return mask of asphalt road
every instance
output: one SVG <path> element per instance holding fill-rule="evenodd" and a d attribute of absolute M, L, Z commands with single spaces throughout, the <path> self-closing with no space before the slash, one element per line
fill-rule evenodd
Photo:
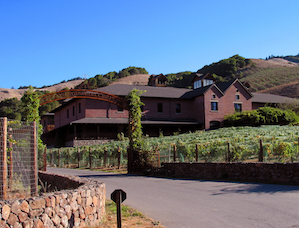
<path fill-rule="evenodd" d="M 138 210 L 155 220 L 159 221 L 168 228 L 180 228 L 215 227 L 219 228 L 238 227 L 246 228 L 261 227 L 265 228 L 270 227 L 277 227 L 281 228 L 290 227 L 299 227 L 299 186 L 273 185 L 266 184 L 244 183 L 213 181 L 190 180 L 159 178 L 129 175 L 123 175 L 84 170 L 78 170 L 55 168 L 48 168 L 47 171 L 53 173 L 71 175 L 94 179 L 106 183 L 106 195 L 110 200 L 110 194 L 116 189 L 123 189 L 127 194 L 127 198 L 123 203 Z"/>

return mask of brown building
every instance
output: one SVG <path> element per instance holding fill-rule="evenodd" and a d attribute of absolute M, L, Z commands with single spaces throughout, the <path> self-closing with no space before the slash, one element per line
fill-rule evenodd
<path fill-rule="evenodd" d="M 204 75 L 196 74 L 193 81 L 194 85 L 194 89 L 188 89 L 169 87 L 166 86 L 167 79 L 163 75 L 153 76 L 149 77 L 149 86 L 141 86 L 121 84 L 115 84 L 94 90 L 98 92 L 117 96 L 125 99 L 129 92 L 135 88 L 144 92 L 141 96 L 141 101 L 145 104 L 142 108 L 143 114 L 142 120 L 143 134 L 151 136 L 158 136 L 161 132 L 164 135 L 171 135 L 175 132 L 184 132 L 193 131 L 201 129 L 215 129 L 223 126 L 224 116 L 239 111 L 249 110 L 272 103 L 279 103 L 284 101 L 283 97 L 274 95 L 251 93 L 247 87 L 237 79 L 224 83 L 214 84 L 210 74 Z M 118 134 L 127 132 L 128 112 L 129 111 L 108 101 L 85 98 L 71 98 L 64 101 L 62 105 L 51 113 L 42 117 L 42 123 L 44 127 L 43 139 L 48 146 L 76 146 L 79 141 L 83 143 L 96 143 L 103 140 L 116 139 Z"/>
<path fill-rule="evenodd" d="M 223 126 L 223 117 L 236 111 L 252 110 L 252 93 L 237 79 L 226 83 L 214 84 L 211 78 L 208 76 L 197 75 L 194 80 L 195 89 L 174 88 L 165 86 L 167 81 L 163 75 L 149 77 L 149 86 L 143 86 L 116 84 L 97 89 L 96 91 L 114 95 L 125 98 L 131 90 L 135 88 L 139 90 L 145 91 L 141 96 L 141 100 L 145 104 L 142 108 L 143 112 L 142 123 L 144 135 L 158 136 L 162 131 L 164 135 L 171 135 L 175 132 L 183 132 L 194 131 L 200 129 L 213 129 Z M 73 98 L 64 100 L 63 105 L 53 111 L 55 128 L 51 127 L 51 132 L 47 123 L 51 118 L 53 122 L 53 115 L 47 115 L 42 117 L 42 123 L 44 126 L 44 130 L 43 140 L 50 146 L 74 146 L 74 140 L 95 140 L 116 139 L 118 134 L 122 132 L 126 134 L 127 131 L 128 111 L 125 109 L 107 101 L 84 98 Z"/>

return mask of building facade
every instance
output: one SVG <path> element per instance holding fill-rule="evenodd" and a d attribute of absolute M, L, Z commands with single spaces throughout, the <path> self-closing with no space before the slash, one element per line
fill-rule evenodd
<path fill-rule="evenodd" d="M 181 133 L 203 129 L 207 130 L 222 127 L 224 116 L 239 111 L 252 110 L 252 100 L 253 94 L 237 79 L 229 82 L 218 84 L 210 83 L 210 78 L 195 77 L 194 81 L 195 89 L 188 89 L 176 88 L 164 86 L 166 82 L 164 77 L 152 77 L 149 81 L 150 86 L 143 86 L 116 84 L 100 88 L 95 91 L 115 95 L 125 99 L 129 92 L 135 88 L 142 91 L 141 100 L 144 104 L 142 108 L 143 115 L 142 120 L 143 134 L 151 136 L 157 136 L 162 133 L 165 135 L 171 135 L 175 132 Z M 107 101 L 85 98 L 72 98 L 65 100 L 61 106 L 53 111 L 54 115 L 54 130 L 44 132 L 43 139 L 48 146 L 74 146 L 74 140 L 99 140 L 116 139 L 120 133 L 127 134 L 128 110 Z M 47 118 L 53 118 L 53 114 L 42 117 L 42 124 L 47 123 Z M 161 86 L 155 86 L 155 81 Z M 48 129 L 46 125 L 43 129 Z"/>

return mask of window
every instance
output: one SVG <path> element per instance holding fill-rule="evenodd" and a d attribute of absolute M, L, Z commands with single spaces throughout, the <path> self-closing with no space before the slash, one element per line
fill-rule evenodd
<path fill-rule="evenodd" d="M 144 112 L 144 105 L 142 105 L 140 106 L 141 112 Z"/>
<path fill-rule="evenodd" d="M 81 113 L 81 103 L 79 103 L 78 106 L 78 112 Z"/>
<path fill-rule="evenodd" d="M 67 109 L 67 118 L 69 118 L 69 109 Z"/>
<path fill-rule="evenodd" d="M 236 112 L 241 112 L 242 110 L 242 104 L 240 103 L 235 103 L 234 106 Z"/>
<path fill-rule="evenodd" d="M 123 113 L 121 112 L 123 112 L 123 108 L 119 106 L 117 106 L 117 112 Z"/>
<path fill-rule="evenodd" d="M 218 111 L 218 102 L 211 102 L 211 110 L 214 111 Z"/>
<path fill-rule="evenodd" d="M 75 106 L 73 106 L 72 109 L 73 116 L 75 116 Z"/>
<path fill-rule="evenodd" d="M 181 107 L 180 103 L 177 103 L 175 107 L 176 109 L 176 113 L 181 113 Z"/>
<path fill-rule="evenodd" d="M 216 97 L 215 93 L 214 95 L 213 93 L 212 98 L 215 99 Z"/>
<path fill-rule="evenodd" d="M 236 100 L 239 100 L 240 99 L 240 95 L 237 94 L 236 96 Z"/>
<path fill-rule="evenodd" d="M 162 103 L 158 103 L 157 106 L 157 112 L 159 113 L 163 113 L 163 104 Z"/>

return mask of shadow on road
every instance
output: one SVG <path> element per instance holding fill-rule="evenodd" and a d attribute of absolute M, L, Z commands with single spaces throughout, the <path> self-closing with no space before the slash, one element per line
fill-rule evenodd
<path fill-rule="evenodd" d="M 233 185 L 235 186 L 228 185 L 224 187 L 219 190 L 219 189 L 214 193 L 211 195 L 233 194 L 231 193 L 246 194 L 250 193 L 271 194 L 281 193 L 292 192 L 298 192 L 299 194 L 299 186 L 285 185 L 266 184 L 254 183 L 242 183 L 234 182 L 232 183 L 237 183 L 240 185 Z"/>

